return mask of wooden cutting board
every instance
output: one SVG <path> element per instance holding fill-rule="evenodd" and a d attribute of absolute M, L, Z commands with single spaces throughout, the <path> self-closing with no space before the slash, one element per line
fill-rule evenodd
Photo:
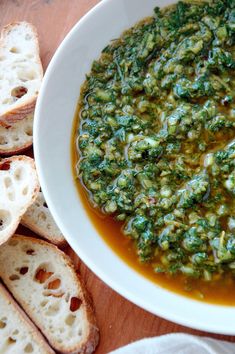
<path fill-rule="evenodd" d="M 123 345 L 144 337 L 157 336 L 163 334 L 175 332 L 183 332 L 205 336 L 209 334 L 189 329 L 162 319 L 147 312 L 141 309 L 129 302 L 112 290 L 93 274 L 79 259 L 68 246 L 67 251 L 74 261 L 80 272 L 92 296 L 100 330 L 100 343 L 95 354 L 104 354 Z M 43 65 L 45 69 L 59 44 L 75 23 L 90 9 L 99 1 L 97 0 L 0 0 L 0 25 L 1 27 L 13 21 L 27 20 L 35 25 L 38 31 Z M 235 341 L 235 337 L 218 335 L 210 335 L 213 337 L 226 340 Z"/>

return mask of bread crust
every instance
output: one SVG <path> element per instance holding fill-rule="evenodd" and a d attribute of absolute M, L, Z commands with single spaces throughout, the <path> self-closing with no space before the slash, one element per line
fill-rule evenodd
<path fill-rule="evenodd" d="M 44 338 L 41 333 L 38 329 L 28 317 L 25 313 L 16 302 L 10 294 L 0 282 L 0 296 L 4 298 L 6 302 L 10 302 L 15 311 L 16 313 L 17 311 L 18 316 L 27 329 L 33 334 L 33 338 L 44 350 L 46 354 L 55 354 L 54 350 L 51 348 Z"/>
<path fill-rule="evenodd" d="M 8 156 L 15 155 L 21 153 L 32 146 L 33 142 L 33 135 L 30 136 L 27 132 L 27 129 L 33 130 L 33 122 L 34 118 L 33 113 L 25 117 L 21 120 L 14 123 L 7 127 L 0 126 L 0 155 L 3 156 Z M 18 136 L 18 141 L 14 141 L 14 136 Z M 3 142 L 1 142 L 2 137 L 3 138 Z M 5 140 L 5 146 L 4 144 Z"/>
<path fill-rule="evenodd" d="M 10 110 L 4 114 L 0 115 L 0 125 L 4 127 L 8 127 L 16 122 L 25 118 L 25 116 L 26 116 L 34 112 L 35 107 L 37 98 L 37 96 L 35 96 L 26 104 L 22 104 L 17 107 L 14 109 Z"/>
<path fill-rule="evenodd" d="M 34 142 L 29 142 L 25 144 L 14 149 L 14 150 L 12 149 L 4 150 L 0 148 L 0 155 L 6 157 L 11 156 L 9 155 L 14 155 L 25 152 L 27 150 L 31 147 L 32 147 L 33 143 Z"/>
<path fill-rule="evenodd" d="M 37 97 L 39 95 L 35 95 L 29 99 L 27 103 L 20 104 L 13 109 L 9 109 L 8 111 L 3 114 L 0 114 L 0 125 L 7 127 L 17 121 L 23 119 L 34 111 L 36 103 Z M 21 21 L 17 21 L 9 24 L 4 27 L 1 32 L 0 37 L 0 47 L 4 47 L 4 41 L 10 31 L 16 26 L 23 24 L 25 24 L 30 27 L 33 34 L 35 43 L 37 50 L 37 59 L 36 61 L 39 69 L 41 81 L 43 77 L 43 69 L 42 64 L 40 58 L 40 53 L 38 35 L 37 31 L 34 25 L 25 21 L 19 22 Z"/>
<path fill-rule="evenodd" d="M 26 241 L 28 245 L 33 244 L 42 246 L 47 248 L 54 252 L 58 253 L 63 260 L 70 273 L 72 278 L 74 282 L 77 286 L 78 295 L 82 302 L 82 305 L 86 314 L 87 322 L 87 327 L 83 342 L 81 342 L 75 346 L 68 346 L 58 343 L 57 343 L 50 338 L 50 334 L 46 332 L 42 325 L 42 321 L 37 320 L 33 315 L 29 307 L 25 301 L 21 299 L 16 298 L 20 303 L 22 307 L 26 312 L 31 319 L 43 333 L 52 347 L 57 351 L 63 354 L 74 354 L 78 353 L 83 354 L 91 354 L 95 349 L 98 343 L 99 339 L 99 333 L 94 312 L 91 301 L 83 282 L 76 272 L 73 264 L 69 256 L 60 250 L 54 245 L 47 242 L 43 240 L 17 234 L 12 237 L 11 241 L 18 240 Z M 3 279 L 7 287 L 8 285 L 7 278 Z"/>

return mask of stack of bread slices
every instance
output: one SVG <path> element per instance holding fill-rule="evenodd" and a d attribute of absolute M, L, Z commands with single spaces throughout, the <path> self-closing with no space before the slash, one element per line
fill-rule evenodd
<path fill-rule="evenodd" d="M 34 160 L 26 155 L 17 155 L 32 146 L 33 138 L 33 123 L 34 109 L 43 76 L 43 72 L 39 54 L 38 36 L 35 29 L 31 24 L 24 22 L 16 22 L 5 27 L 1 32 L 0 45 L 0 222 L 0 353 L 38 353 L 42 354 L 51 353 L 92 353 L 97 345 L 99 336 L 91 301 L 83 284 L 70 259 L 59 247 L 65 246 L 65 239 L 56 225 L 51 215 L 39 185 Z M 32 231 L 32 235 L 36 234 L 41 238 L 15 234 L 20 223 Z"/>

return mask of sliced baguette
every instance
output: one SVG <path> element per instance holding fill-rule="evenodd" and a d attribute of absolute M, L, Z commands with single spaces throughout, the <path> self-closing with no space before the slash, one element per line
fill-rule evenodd
<path fill-rule="evenodd" d="M 51 354 L 55 353 L 46 342 L 45 340 L 39 331 L 20 308 L 11 296 L 5 289 L 1 283 L 0 285 L 0 353 L 22 354 L 26 353 L 39 354 Z"/>
<path fill-rule="evenodd" d="M 56 224 L 48 208 L 42 192 L 39 192 L 37 198 L 33 204 L 28 208 L 26 212 L 23 216 L 21 220 L 21 224 L 28 228 L 40 236 L 59 246 L 65 245 L 66 242 L 62 234 Z"/>
<path fill-rule="evenodd" d="M 0 244 L 1 244 L 8 240 L 14 233 L 19 223 L 22 216 L 26 211 L 29 206 L 33 203 L 37 196 L 39 190 L 39 186 L 34 160 L 26 156 L 15 156 L 13 157 L 4 159 L 0 161 Z"/>
<path fill-rule="evenodd" d="M 25 118 L 14 123 L 11 126 L 7 127 L 0 126 L 0 155 L 8 155 L 7 156 L 15 154 L 22 152 L 32 146 L 33 140 L 33 114 L 29 114 Z"/>
<path fill-rule="evenodd" d="M 98 331 L 93 311 L 88 297 L 84 287 L 80 279 L 76 274 L 75 270 L 68 256 L 66 255 L 55 246 L 45 241 L 25 236 L 16 235 L 0 247 L 0 276 L 7 287 L 31 319 L 43 333 L 53 348 L 62 353 L 92 353 L 97 345 L 98 339 Z"/>
<path fill-rule="evenodd" d="M 41 83 L 43 75 L 43 71 L 39 55 L 39 49 L 38 38 L 36 30 L 32 25 L 26 22 L 16 22 L 10 24 L 3 28 L 0 38 L 0 76 L 1 80 L 0 95 L 0 124 L 6 126 L 20 119 L 24 119 L 29 114 L 33 112 Z"/>

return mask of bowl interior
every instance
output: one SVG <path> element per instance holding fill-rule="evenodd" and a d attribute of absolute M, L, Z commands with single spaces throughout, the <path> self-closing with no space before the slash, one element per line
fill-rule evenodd
<path fill-rule="evenodd" d="M 125 30 L 142 18 L 152 14 L 155 6 L 166 6 L 176 1 L 167 0 L 103 0 L 78 23 L 67 36 L 60 46 L 47 69 L 36 107 L 34 131 L 34 145 L 35 157 L 40 181 L 46 200 L 57 223 L 70 245 L 86 264 L 106 283 L 129 300 L 153 313 L 187 326 L 213 332 L 227 334 L 235 334 L 234 318 L 235 314 L 235 308 L 231 307 L 207 304 L 186 298 L 159 287 L 136 272 L 127 265 L 109 248 L 98 234 L 88 218 L 79 198 L 73 179 L 72 173 L 70 149 L 72 125 L 81 85 L 85 78 L 85 74 L 89 71 L 92 61 L 98 57 L 102 49 L 108 44 L 111 39 L 116 38 Z"/>

